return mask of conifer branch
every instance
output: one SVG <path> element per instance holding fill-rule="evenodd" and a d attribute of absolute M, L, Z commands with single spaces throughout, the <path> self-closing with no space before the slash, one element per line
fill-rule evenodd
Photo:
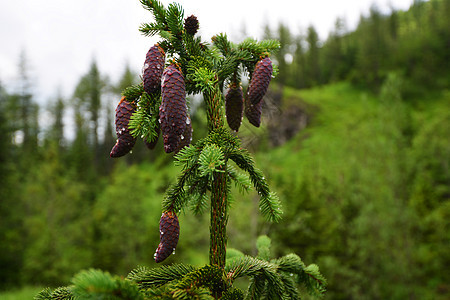
<path fill-rule="evenodd" d="M 201 153 L 200 153 L 198 161 L 199 161 L 199 167 L 200 175 L 204 177 L 208 177 L 211 181 L 214 180 L 214 175 L 219 172 L 224 172 L 222 168 L 225 164 L 225 158 L 223 153 L 221 149 L 217 145 L 213 144 L 208 144 L 203 148 Z"/>
<path fill-rule="evenodd" d="M 166 197 L 164 199 L 162 203 L 162 211 L 173 211 L 177 212 L 180 211 L 187 201 L 187 196 L 185 193 L 184 186 L 189 177 L 193 175 L 193 169 L 188 169 L 183 172 L 177 179 L 176 183 L 170 186 L 166 193 Z"/>
<path fill-rule="evenodd" d="M 247 150 L 243 149 L 239 149 L 229 153 L 229 158 L 235 162 L 238 167 L 249 173 L 250 178 L 256 190 L 260 197 L 259 207 L 263 216 L 267 218 L 269 221 L 276 222 L 280 220 L 282 212 L 281 209 L 281 205 L 278 198 L 275 193 L 271 192 L 268 185 L 266 180 L 263 174 L 260 170 L 255 167 L 254 162 Z"/>
<path fill-rule="evenodd" d="M 245 257 L 234 260 L 230 266 L 226 268 L 227 277 L 233 281 L 238 278 L 245 276 L 252 277 L 255 285 L 250 289 L 252 294 L 254 294 L 251 299 L 259 299 L 255 296 L 261 293 L 261 289 L 264 284 L 260 281 L 265 281 L 265 292 L 267 295 L 267 299 L 273 299 L 277 298 L 284 293 L 283 281 L 282 280 L 280 274 L 277 273 L 277 266 L 268 262 L 251 257 L 245 255 Z"/>
<path fill-rule="evenodd" d="M 225 287 L 225 283 L 223 280 L 223 270 L 216 265 L 208 265 L 193 271 L 188 274 L 181 280 L 177 283 L 176 287 L 180 289 L 186 289 L 192 286 L 201 287 L 207 287 L 215 294 L 221 294 Z"/>
<path fill-rule="evenodd" d="M 233 48 L 232 44 L 228 39 L 226 34 L 225 33 L 221 33 L 217 35 L 212 37 L 213 45 L 217 47 L 223 56 L 226 57 L 231 52 Z"/>
<path fill-rule="evenodd" d="M 325 293 L 327 284 L 326 280 L 320 272 L 318 266 L 313 264 L 306 266 L 302 261 L 298 255 L 292 254 L 288 254 L 288 255 L 272 261 L 274 264 L 278 265 L 279 270 L 283 272 L 290 274 L 297 274 L 297 283 L 304 284 L 310 293 L 310 294 L 321 297 Z"/>
<path fill-rule="evenodd" d="M 202 57 L 202 54 L 208 54 L 206 50 L 206 45 L 205 45 L 201 43 L 201 38 L 199 37 L 195 37 L 187 34 L 183 36 L 184 41 L 183 39 L 184 44 L 186 47 L 187 53 L 192 57 L 198 58 Z"/>
<path fill-rule="evenodd" d="M 193 286 L 186 289 L 181 289 L 177 288 L 174 284 L 169 284 L 156 289 L 151 289 L 146 291 L 146 299 L 162 299 L 166 300 L 173 299 L 181 299 L 186 300 L 190 299 L 207 300 L 214 300 L 211 294 L 210 290 L 204 287 L 199 287 Z"/>
<path fill-rule="evenodd" d="M 237 47 L 240 51 L 240 56 L 242 57 L 241 61 L 242 63 L 250 74 L 250 78 L 252 74 L 257 61 L 261 59 L 261 57 L 267 56 L 268 54 L 273 52 L 280 48 L 280 42 L 273 40 L 266 40 L 258 42 L 252 38 L 248 38 L 239 44 Z"/>
<path fill-rule="evenodd" d="M 247 294 L 245 298 L 246 300 L 261 299 L 264 295 L 266 287 L 266 282 L 263 276 L 259 275 L 260 276 L 255 276 L 250 279 L 250 282 L 247 290 Z"/>
<path fill-rule="evenodd" d="M 33 299 L 36 300 L 44 300 L 51 299 L 52 295 L 52 289 L 48 287 L 41 291 L 36 295 L 35 295 Z"/>
<path fill-rule="evenodd" d="M 243 291 L 237 288 L 233 288 L 229 289 L 224 293 L 220 299 L 223 300 L 242 300 L 244 299 L 244 295 Z"/>
<path fill-rule="evenodd" d="M 184 276 L 197 269 L 193 266 L 181 264 L 176 264 L 168 266 L 162 266 L 158 268 L 139 267 L 128 274 L 127 279 L 138 284 L 140 289 L 153 289 L 164 285 L 172 281 L 180 280 Z"/>
<path fill-rule="evenodd" d="M 73 286 L 69 286 L 71 287 L 58 287 L 53 292 L 51 288 L 47 288 L 38 293 L 34 298 L 34 300 L 49 300 L 53 299 L 66 300 L 75 300 L 75 297 L 72 291 Z"/>
<path fill-rule="evenodd" d="M 156 23 L 162 24 L 166 24 L 166 20 L 165 17 L 166 15 L 166 11 L 164 7 L 160 1 L 156 0 L 140 0 L 140 2 L 145 9 L 151 11 L 155 19 Z"/>
<path fill-rule="evenodd" d="M 280 276 L 281 280 L 283 283 L 284 289 L 284 293 L 286 297 L 286 299 L 301 299 L 295 280 L 293 275 L 284 273 L 281 273 Z"/>
<path fill-rule="evenodd" d="M 152 299 L 215 299 L 211 296 L 214 294 L 220 295 L 225 288 L 225 283 L 223 280 L 223 271 L 218 267 L 213 265 L 209 265 L 199 268 L 177 264 L 178 265 L 164 266 L 157 269 L 153 269 L 141 267 L 134 271 L 126 278 L 138 284 L 140 288 L 146 290 L 147 298 Z"/>
<path fill-rule="evenodd" d="M 160 27 L 162 26 L 156 23 L 144 23 L 140 25 L 139 30 L 143 35 L 147 37 L 151 37 L 166 29 L 165 27 Z"/>
<path fill-rule="evenodd" d="M 133 85 L 129 87 L 128 87 L 122 91 L 122 95 L 126 97 L 129 102 L 136 101 L 139 99 L 144 92 L 144 89 L 142 84 L 136 84 L 138 85 Z"/>
<path fill-rule="evenodd" d="M 131 117 L 128 126 L 131 130 L 131 134 L 135 137 L 140 137 L 144 139 L 150 143 L 158 138 L 160 129 L 159 124 L 159 106 L 161 101 L 159 92 L 154 94 L 150 95 L 145 92 L 142 92 L 136 110 Z"/>
<path fill-rule="evenodd" d="M 258 258 L 267 261 L 269 261 L 271 257 L 270 249 L 271 245 L 271 240 L 268 236 L 264 235 L 258 237 L 256 244 L 258 252 Z"/>
<path fill-rule="evenodd" d="M 227 166 L 227 170 L 229 178 L 233 180 L 240 193 L 242 193 L 249 192 L 251 187 L 251 182 L 249 178 L 246 174 L 239 172 L 232 166 L 230 164 Z"/>
<path fill-rule="evenodd" d="M 106 272 L 91 269 L 87 271 L 82 271 L 75 276 L 72 281 L 74 285 L 72 289 L 75 298 L 84 299 L 137 299 L 135 300 L 144 299 L 143 296 L 139 291 L 138 286 L 134 283 L 128 280 L 124 280 L 117 276 L 113 276 Z"/>
<path fill-rule="evenodd" d="M 179 35 L 182 33 L 183 29 L 183 25 L 184 11 L 180 4 L 174 3 L 170 3 L 166 11 L 166 19 L 169 29 L 173 35 Z"/>
<path fill-rule="evenodd" d="M 191 198 L 190 205 L 190 209 L 195 215 L 199 215 L 202 214 L 207 207 L 208 196 L 206 193 L 206 187 L 204 190 L 200 192 L 196 192 Z"/>

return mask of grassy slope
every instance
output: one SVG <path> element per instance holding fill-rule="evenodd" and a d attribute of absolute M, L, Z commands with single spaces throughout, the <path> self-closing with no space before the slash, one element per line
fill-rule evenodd
<path fill-rule="evenodd" d="M 347 298 L 351 296 L 359 298 L 364 295 L 387 297 L 378 290 L 384 290 L 390 298 L 403 298 L 408 291 L 404 288 L 413 281 L 415 276 L 408 251 L 411 242 L 409 212 L 406 202 L 408 195 L 404 188 L 405 181 L 411 167 L 407 165 L 407 158 L 411 157 L 410 144 L 414 144 L 417 138 L 405 139 L 403 133 L 408 131 L 418 132 L 423 123 L 439 123 L 446 119 L 445 111 L 450 111 L 450 94 L 443 94 L 416 104 L 414 110 L 407 106 L 384 101 L 364 91 L 358 90 L 346 83 L 341 83 L 323 87 L 299 91 L 285 88 L 283 105 L 286 107 L 301 100 L 315 107 L 313 121 L 308 127 L 285 145 L 263 153 L 256 153 L 255 159 L 284 203 L 285 216 L 281 223 L 271 227 L 263 226 L 254 215 L 257 210 L 257 197 L 244 196 L 242 201 L 236 201 L 231 212 L 229 233 L 229 245 L 250 254 L 257 235 L 267 233 L 274 240 L 275 256 L 293 252 L 301 256 L 307 264 L 315 262 L 319 265 L 330 283 L 329 298 Z M 203 253 L 194 245 L 183 245 L 188 239 L 198 246 L 198 237 L 194 240 L 187 221 L 193 219 L 189 212 L 183 225 L 183 233 L 177 253 L 185 254 L 187 259 L 194 259 L 186 250 Z M 0 299 L 30 299 L 41 289 L 26 288 L 20 291 L 0 294 Z M 388 283 L 399 276 L 404 282 L 394 282 L 392 286 Z M 405 237 L 401 240 L 395 239 L 398 234 Z M 384 264 L 385 261 L 395 261 L 395 264 Z M 372 274 L 382 274 L 383 279 Z M 208 235 L 204 231 L 203 240 Z"/>
<path fill-rule="evenodd" d="M 448 161 L 450 148 L 447 137 L 450 120 L 450 94 L 445 91 L 413 104 L 396 98 L 397 89 L 394 85 L 382 96 L 378 97 L 352 87 L 347 82 L 301 91 L 285 89 L 285 102 L 302 100 L 319 108 L 309 127 L 288 143 L 267 153 L 257 155 L 257 160 L 284 202 L 285 219 L 273 228 L 273 235 L 279 252 L 284 253 L 292 251 L 302 256 L 307 263 L 316 262 L 321 266 L 331 283 L 330 294 L 335 297 L 382 297 L 402 298 L 412 294 L 420 294 L 434 291 L 420 288 L 417 281 L 428 280 L 419 268 L 421 262 L 415 246 L 417 236 L 413 235 L 419 223 L 414 208 L 410 201 L 414 196 L 415 177 L 421 177 L 418 160 L 428 160 L 434 153 L 426 150 L 429 143 L 434 143 L 444 166 Z M 437 268 L 429 273 L 442 272 Z M 412 283 L 417 289 L 410 289 Z"/>
<path fill-rule="evenodd" d="M 0 299 L 3 300 L 20 300 L 33 299 L 36 294 L 40 292 L 43 288 L 41 287 L 33 287 L 29 286 L 31 287 L 25 287 L 21 289 L 17 290 L 10 291 L 0 292 Z"/>

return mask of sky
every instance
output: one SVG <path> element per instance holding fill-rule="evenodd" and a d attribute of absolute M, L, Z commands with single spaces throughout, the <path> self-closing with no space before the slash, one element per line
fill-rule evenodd
<path fill-rule="evenodd" d="M 43 103 L 56 98 L 59 90 L 63 97 L 70 97 L 80 77 L 87 73 L 91 62 L 95 59 L 102 74 L 107 75 L 113 82 L 117 82 L 124 70 L 127 63 L 134 72 L 140 72 L 147 50 L 158 41 L 157 37 L 144 37 L 138 30 L 141 23 L 152 22 L 152 14 L 141 7 L 139 0 L 80 0 L 72 1 L 50 0 L 18 0 L 14 1 L 0 0 L 0 41 L 0 82 L 7 87 L 14 87 L 18 77 L 18 67 L 20 54 L 25 53 L 29 75 L 32 80 L 32 92 L 37 102 Z M 185 10 L 185 17 L 195 13 L 200 23 L 200 33 L 204 41 L 208 41 L 215 34 L 225 31 L 234 42 L 239 40 L 244 32 L 249 36 L 259 39 L 262 35 L 264 23 L 274 28 L 281 22 L 288 26 L 293 34 L 298 34 L 312 24 L 318 32 L 321 40 L 325 40 L 328 34 L 333 28 L 337 17 L 345 18 L 348 29 L 355 29 L 361 14 L 367 15 L 374 2 L 381 11 L 389 11 L 389 7 L 405 10 L 411 5 L 413 0 L 300 0 L 228 0 L 223 2 L 207 0 L 178 0 Z M 165 6 L 172 2 L 161 0 Z"/>

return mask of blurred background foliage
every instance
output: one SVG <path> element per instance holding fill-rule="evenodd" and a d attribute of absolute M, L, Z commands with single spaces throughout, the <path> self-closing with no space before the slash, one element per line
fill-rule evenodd
<path fill-rule="evenodd" d="M 272 83 L 265 101 L 262 130 L 256 130 L 245 121 L 239 134 L 283 202 L 285 215 L 279 224 L 267 224 L 259 217 L 257 195 L 235 193 L 228 231 L 228 246 L 256 256 L 256 238 L 261 235 L 270 236 L 276 257 L 294 251 L 308 263 L 317 262 L 329 283 L 327 299 L 449 299 L 450 290 L 450 108 L 450 0 L 415 1 L 408 11 L 380 12 L 374 5 L 367 16 L 362 16 L 356 29 L 349 32 L 343 19 L 336 20 L 336 26 L 325 41 L 320 41 L 313 25 L 296 36 L 282 23 L 276 28 L 266 27 L 264 38 L 279 39 L 283 46 L 273 59 L 279 67 L 279 75 Z M 46 105 L 39 105 L 33 100 L 32 81 L 27 74 L 26 57 L 20 56 L 20 79 L 16 90 L 12 92 L 0 83 L 0 290 L 22 289 L 14 295 L 22 299 L 27 291 L 35 295 L 32 285 L 49 286 L 65 285 L 78 270 L 95 267 L 123 276 L 138 265 L 154 266 L 153 255 L 159 241 L 158 222 L 165 190 L 178 173 L 170 155 L 163 153 L 161 144 L 151 153 L 139 140 L 131 154 L 119 160 L 110 159 L 108 154 L 114 143 L 114 108 L 124 87 L 139 81 L 138 73 L 126 66 L 120 82 L 110 82 L 93 61 L 68 100 L 58 96 Z M 181 234 L 176 253 L 166 263 L 180 262 L 202 265 L 208 262 L 208 216 L 197 216 L 187 211 L 180 214 Z M 203 106 L 195 99 L 191 99 L 191 111 L 195 140 L 202 137 L 205 129 Z M 13 292 L 2 292 L 1 297 L 14 300 Z"/>

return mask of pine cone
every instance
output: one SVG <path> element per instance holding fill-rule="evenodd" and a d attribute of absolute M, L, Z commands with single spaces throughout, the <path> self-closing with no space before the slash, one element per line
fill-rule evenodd
<path fill-rule="evenodd" d="M 245 101 L 245 114 L 250 123 L 256 127 L 259 127 L 260 125 L 261 120 L 262 108 L 263 101 L 260 101 L 260 102 L 256 104 L 252 104 L 247 98 Z"/>
<path fill-rule="evenodd" d="M 114 158 L 120 157 L 130 152 L 132 149 L 136 141 L 136 138 L 132 136 L 128 128 L 128 124 L 131 117 L 135 110 L 135 106 L 128 102 L 125 97 L 122 97 L 116 109 L 115 120 L 116 134 L 118 138 L 116 143 L 111 151 L 110 156 Z"/>
<path fill-rule="evenodd" d="M 190 117 L 188 114 L 186 121 L 186 126 L 185 131 L 180 137 L 180 141 L 178 146 L 176 150 L 175 149 L 175 153 L 177 153 L 186 146 L 187 146 L 191 143 L 192 139 L 192 133 L 193 131 Z"/>
<path fill-rule="evenodd" d="M 199 28 L 199 23 L 197 17 L 193 15 L 191 15 L 185 19 L 184 27 L 187 33 L 191 35 L 195 35 L 197 32 Z"/>
<path fill-rule="evenodd" d="M 225 106 L 227 122 L 230 128 L 235 131 L 238 131 L 242 121 L 244 104 L 242 87 L 235 83 L 233 83 L 230 87 L 225 97 Z"/>
<path fill-rule="evenodd" d="M 149 94 L 153 93 L 159 89 L 161 84 L 161 77 L 164 70 L 165 57 L 165 53 L 163 49 L 157 44 L 156 44 L 150 48 L 146 55 L 146 58 L 143 69 L 143 74 L 144 90 Z"/>
<path fill-rule="evenodd" d="M 172 64 L 166 68 L 163 74 L 163 81 L 161 90 L 162 96 L 162 100 L 159 112 L 161 129 L 163 136 L 165 152 L 169 153 L 174 151 L 177 147 L 186 128 L 187 112 L 185 85 L 184 78 L 180 70 L 177 69 L 176 65 Z"/>
<path fill-rule="evenodd" d="M 256 105 L 260 102 L 267 91 L 271 78 L 273 70 L 272 63 L 268 56 L 257 63 L 253 72 L 252 76 L 247 93 L 248 98 L 252 104 Z"/>
<path fill-rule="evenodd" d="M 178 242 L 180 229 L 179 224 L 178 218 L 174 212 L 169 211 L 163 213 L 160 220 L 160 224 L 159 228 L 160 232 L 160 242 L 156 251 L 154 255 L 154 258 L 157 263 L 161 262 L 167 258 L 170 254 L 174 252 Z"/>

